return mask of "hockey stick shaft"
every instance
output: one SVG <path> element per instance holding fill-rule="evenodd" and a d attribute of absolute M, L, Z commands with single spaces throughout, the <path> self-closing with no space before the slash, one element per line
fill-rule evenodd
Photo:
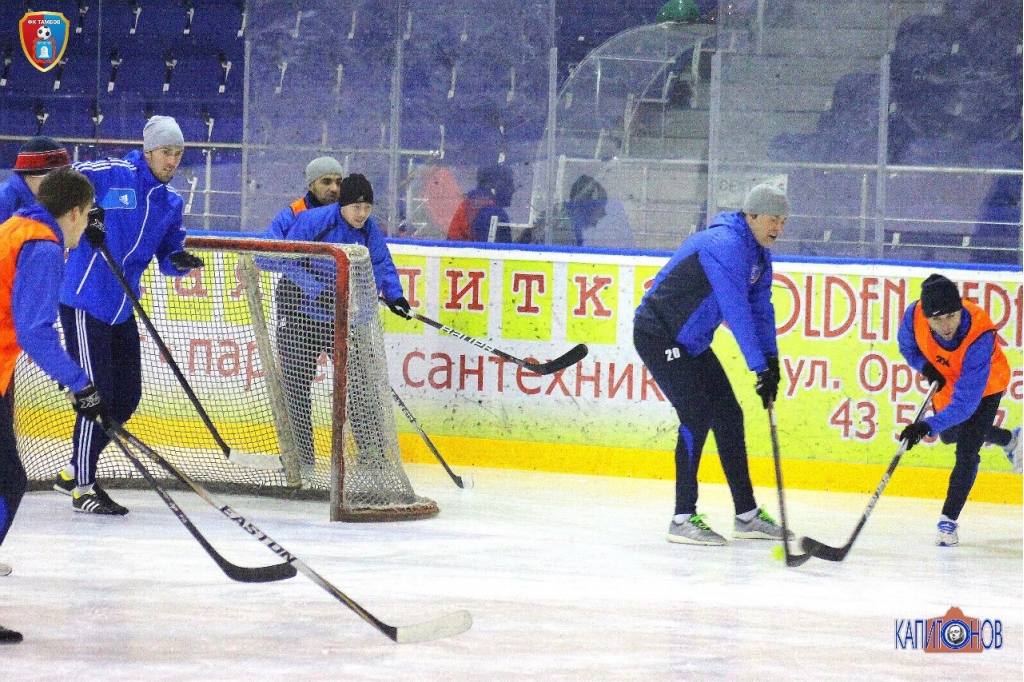
<path fill-rule="evenodd" d="M 410 310 L 407 319 L 418 320 L 448 335 L 466 342 L 505 360 L 513 363 L 539 375 L 548 375 L 565 369 L 575 364 L 586 357 L 588 353 L 588 347 L 584 344 L 578 344 L 562 355 L 546 363 L 537 363 L 522 359 L 495 348 L 482 340 L 472 337 L 430 318 Z M 386 303 L 382 296 L 381 301 Z"/>
<path fill-rule="evenodd" d="M 404 402 L 392 387 L 391 392 L 394 399 L 397 403 L 410 423 L 418 433 L 424 442 L 457 486 L 464 489 L 468 487 L 463 478 L 455 474 L 437 449 Z"/>
<path fill-rule="evenodd" d="M 296 569 L 288 563 L 283 563 L 260 567 L 244 567 L 231 563 L 218 553 L 194 525 L 189 518 L 146 468 L 130 450 L 124 441 L 123 432 L 117 427 L 113 427 L 108 423 L 107 431 L 118 447 L 168 507 L 224 573 L 232 580 L 248 583 L 271 582 L 289 579 L 296 575 Z"/>
<path fill-rule="evenodd" d="M 906 440 L 901 440 L 897 451 L 865 509 L 847 543 L 841 547 L 833 547 L 808 537 L 803 538 L 802 547 L 808 553 L 825 560 L 836 562 L 842 561 L 850 551 L 866 522 L 907 448 Z M 930 388 L 916 414 L 912 423 L 915 423 L 921 419 L 937 389 L 937 384 L 933 383 Z"/>
<path fill-rule="evenodd" d="M 782 542 L 787 566 L 793 567 L 801 565 L 810 559 L 811 555 L 807 553 L 796 555 L 790 552 L 789 535 L 781 465 L 781 455 L 778 437 L 776 414 L 773 400 L 768 403 L 767 409 L 769 420 L 771 441 L 777 486 L 782 534 Z"/>
<path fill-rule="evenodd" d="M 392 626 L 380 620 L 325 579 L 301 560 L 263 532 L 252 521 L 219 500 L 158 453 L 122 427 L 113 424 L 114 432 L 124 437 L 170 474 L 190 488 L 205 501 L 234 523 L 238 525 L 258 541 L 300 572 L 386 636 L 398 643 L 426 641 L 455 635 L 468 630 L 472 623 L 471 615 L 466 611 L 457 611 L 431 621 L 409 626 Z"/>
<path fill-rule="evenodd" d="M 223 439 L 169 350 L 136 296 L 121 269 L 114 260 L 105 244 L 101 244 L 98 249 L 128 298 L 137 314 L 153 339 L 178 382 L 185 392 L 209 432 L 226 457 L 234 463 L 252 467 L 278 470 L 282 468 L 279 457 L 235 452 Z M 232 460 L 233 455 L 238 455 Z"/>

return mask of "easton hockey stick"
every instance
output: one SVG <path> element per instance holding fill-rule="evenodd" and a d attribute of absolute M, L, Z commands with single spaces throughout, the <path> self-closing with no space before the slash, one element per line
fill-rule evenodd
<path fill-rule="evenodd" d="M 155 478 L 129 449 L 123 438 L 123 430 L 109 421 L 104 425 L 105 429 L 119 448 L 186 528 L 225 574 L 232 580 L 248 583 L 272 582 L 293 578 L 297 572 L 294 566 L 287 562 L 260 567 L 245 567 L 236 565 L 228 561 L 216 551 L 195 526 L 184 512 L 161 486 Z"/>
<path fill-rule="evenodd" d="M 473 480 L 471 476 L 467 474 L 460 477 L 454 473 L 422 428 L 414 416 L 394 389 L 390 388 L 394 399 L 400 407 L 408 420 L 420 435 L 424 442 L 434 455 L 457 486 L 463 489 L 468 489 L 473 487 Z"/>
<path fill-rule="evenodd" d="M 263 532 L 252 521 L 220 501 L 174 465 L 118 424 L 110 424 L 108 419 L 108 431 L 123 437 L 178 480 L 190 488 L 205 501 L 264 545 L 300 572 L 390 639 L 398 643 L 422 642 L 457 635 L 469 629 L 473 623 L 470 613 L 464 610 L 457 611 L 427 622 L 406 626 L 393 626 L 383 622 L 339 590 L 293 554 Z"/>
<path fill-rule="evenodd" d="M 467 335 L 432 319 L 410 310 L 407 319 L 417 320 L 435 328 L 448 335 L 480 348 L 498 357 L 522 367 L 539 375 L 548 375 L 565 369 L 575 364 L 586 357 L 588 353 L 588 347 L 584 344 L 578 344 L 562 355 L 545 363 L 537 363 L 518 358 L 495 348 L 481 340 Z M 380 297 L 381 302 L 388 303 L 384 298 Z"/>
<path fill-rule="evenodd" d="M 906 440 L 901 440 L 897 451 L 870 500 L 848 542 L 842 547 L 833 547 L 808 537 L 804 537 L 801 544 L 803 550 L 816 557 L 827 561 L 840 562 L 846 557 L 865 524 L 876 503 L 882 494 L 890 478 L 907 448 Z M 937 384 L 933 382 L 912 423 L 919 421 L 930 402 L 937 388 Z"/>
<path fill-rule="evenodd" d="M 799 566 L 808 561 L 811 557 L 809 553 L 799 554 L 794 554 L 790 552 L 786 507 L 784 497 L 784 489 L 782 476 L 780 448 L 778 439 L 776 415 L 773 401 L 768 402 L 768 414 L 773 455 L 778 494 L 782 535 L 782 544 L 787 566 L 794 567 Z"/>
<path fill-rule="evenodd" d="M 136 312 L 156 344 L 174 375 L 218 446 L 232 463 L 244 467 L 269 470 L 282 470 L 283 466 L 280 457 L 276 455 L 264 455 L 238 450 L 230 447 L 221 436 L 173 357 L 127 281 L 121 269 L 115 262 L 105 244 L 100 244 L 98 249 L 111 271 L 117 279 Z"/>

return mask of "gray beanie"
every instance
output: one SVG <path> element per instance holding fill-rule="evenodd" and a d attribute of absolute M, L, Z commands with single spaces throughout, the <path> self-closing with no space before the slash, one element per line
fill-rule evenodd
<path fill-rule="evenodd" d="M 308 186 L 324 175 L 335 174 L 340 176 L 344 175 L 343 169 L 338 161 L 332 157 L 324 156 L 312 160 L 307 166 L 305 172 Z"/>
<path fill-rule="evenodd" d="M 184 147 L 183 133 L 173 117 L 153 115 L 145 125 L 143 133 L 143 151 L 147 152 L 165 147 Z"/>
<path fill-rule="evenodd" d="M 788 217 L 790 208 L 786 193 L 778 187 L 770 184 L 759 184 L 750 190 L 743 202 L 742 211 L 748 215 L 766 215 L 784 217 Z"/>

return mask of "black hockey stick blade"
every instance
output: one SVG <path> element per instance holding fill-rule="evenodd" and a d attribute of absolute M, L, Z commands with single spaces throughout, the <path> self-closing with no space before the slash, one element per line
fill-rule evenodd
<path fill-rule="evenodd" d="M 406 626 L 392 626 L 380 620 L 321 576 L 315 571 L 258 528 L 255 523 L 219 500 L 155 451 L 122 427 L 114 424 L 119 433 L 169 473 L 194 491 L 198 495 L 275 554 L 286 560 L 286 566 L 300 572 L 390 639 L 398 643 L 422 642 L 455 635 L 468 630 L 472 623 L 471 615 L 465 611 L 458 611 L 428 622 Z"/>
<path fill-rule="evenodd" d="M 812 538 L 804 537 L 801 541 L 801 547 L 808 557 L 811 556 L 828 561 L 837 562 L 841 562 L 849 552 L 852 545 L 848 544 L 840 548 L 833 547 L 820 542 Z"/>
<path fill-rule="evenodd" d="M 561 371 L 571 366 L 586 357 L 588 353 L 587 345 L 579 344 L 561 356 L 544 363 L 537 363 L 522 359 L 500 350 L 479 339 L 472 337 L 430 318 L 412 311 L 403 317 L 422 322 L 446 334 L 489 352 L 494 355 L 524 368 L 539 375 L 546 375 Z M 380 296 L 380 301 L 387 305 L 387 300 Z"/>
<path fill-rule="evenodd" d="M 125 441 L 123 429 L 119 431 L 119 427 L 108 422 L 106 426 L 109 434 L 114 442 L 160 497 L 168 507 L 224 573 L 231 579 L 238 582 L 253 583 L 276 582 L 294 577 L 298 573 L 290 563 L 282 563 L 259 567 L 244 567 L 231 563 L 218 553 L 199 531 L 184 512 L 144 466 L 129 450 Z"/>
<path fill-rule="evenodd" d="M 522 366 L 527 369 L 541 375 L 545 375 L 552 374 L 572 366 L 586 357 L 589 349 L 585 344 L 578 344 L 563 355 L 548 362 L 537 364 L 524 361 Z"/>

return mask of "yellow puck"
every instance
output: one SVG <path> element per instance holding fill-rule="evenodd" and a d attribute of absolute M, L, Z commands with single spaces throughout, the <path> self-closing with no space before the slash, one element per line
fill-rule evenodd
<path fill-rule="evenodd" d="M 772 547 L 771 553 L 773 558 L 779 561 L 783 561 L 785 558 L 785 553 L 784 548 L 780 545 L 776 545 Z"/>

